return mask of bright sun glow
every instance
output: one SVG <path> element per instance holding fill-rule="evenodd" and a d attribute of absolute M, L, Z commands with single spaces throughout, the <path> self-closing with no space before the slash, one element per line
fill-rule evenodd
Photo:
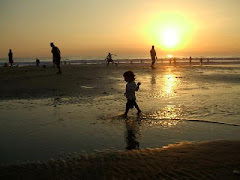
<path fill-rule="evenodd" d="M 173 29 L 166 29 L 161 36 L 162 36 L 162 43 L 168 48 L 172 48 L 176 46 L 178 42 L 179 38 L 178 39 L 178 34 L 177 30 Z"/>
<path fill-rule="evenodd" d="M 164 51 L 169 51 L 173 52 L 174 51 L 178 51 L 182 49 L 184 49 L 191 39 L 190 37 L 191 37 L 194 32 L 194 27 L 192 22 L 188 17 L 183 14 L 175 13 L 172 12 L 170 13 L 163 12 L 158 14 L 153 14 L 149 17 L 147 19 L 148 23 L 146 23 L 142 29 L 148 45 L 155 45 L 157 49 L 158 48 L 159 48 Z M 151 19 L 150 21 L 148 20 Z"/>

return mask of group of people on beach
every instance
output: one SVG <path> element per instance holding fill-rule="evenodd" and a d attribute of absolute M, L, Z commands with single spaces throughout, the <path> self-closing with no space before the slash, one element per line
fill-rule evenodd
<path fill-rule="evenodd" d="M 135 80 L 135 76 L 133 72 L 132 71 L 128 71 L 123 74 L 124 80 L 127 82 L 126 86 L 126 90 L 125 95 L 127 99 L 127 101 L 124 116 L 127 116 L 129 109 L 133 108 L 134 106 L 137 110 L 137 114 L 139 114 L 142 112 L 141 111 L 137 103 L 136 104 L 136 99 L 135 92 L 138 91 L 141 84 L 139 81 L 136 85 Z M 61 53 L 58 47 L 53 44 L 55 43 L 51 42 L 50 45 L 52 49 L 51 52 L 52 54 L 53 64 L 57 66 L 58 70 L 57 74 L 61 74 L 62 73 L 60 65 L 61 57 Z M 151 61 L 152 59 L 151 67 L 153 68 L 155 63 L 157 59 L 157 54 L 155 49 L 153 45 L 150 51 Z M 110 62 L 113 63 L 114 63 L 112 57 L 113 55 L 117 56 L 114 54 L 108 53 L 107 58 L 106 56 L 107 66 L 108 66 Z M 13 54 L 11 49 L 10 49 L 8 54 L 9 58 L 9 62 L 12 67 L 13 64 Z M 41 60 L 37 59 L 36 60 L 37 67 L 39 65 L 40 61 Z M 191 56 L 189 60 L 191 64 L 192 59 Z M 203 59 L 201 57 L 200 62 L 202 64 Z"/>
<path fill-rule="evenodd" d="M 151 66 L 153 69 L 156 59 L 157 61 L 157 56 L 156 52 L 154 48 L 154 46 L 152 46 L 152 49 L 150 51 L 151 60 L 152 60 Z M 109 53 L 108 54 L 106 58 L 105 59 L 108 67 L 110 62 L 111 62 L 111 63 L 116 65 L 117 67 L 117 63 L 114 63 L 113 58 L 112 60 L 112 55 L 117 56 L 117 55 Z M 142 63 L 142 60 L 141 61 Z M 132 61 L 131 62 L 132 64 Z"/>

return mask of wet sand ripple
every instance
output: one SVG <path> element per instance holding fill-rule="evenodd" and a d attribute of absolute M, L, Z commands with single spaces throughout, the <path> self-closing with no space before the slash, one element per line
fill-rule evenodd
<path fill-rule="evenodd" d="M 0 179 L 84 179 L 239 179 L 240 159 L 239 151 L 240 147 L 240 141 L 225 141 L 218 141 L 195 143 L 185 142 L 171 145 L 161 148 L 126 151 L 108 152 L 100 152 L 93 154 L 78 155 L 77 153 L 69 155 L 68 157 L 56 159 L 51 159 L 47 161 L 35 162 L 27 162 L 15 164 L 3 165 L 0 166 Z"/>

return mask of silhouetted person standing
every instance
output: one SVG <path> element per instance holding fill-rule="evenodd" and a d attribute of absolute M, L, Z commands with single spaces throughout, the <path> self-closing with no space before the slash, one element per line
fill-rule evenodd
<path fill-rule="evenodd" d="M 192 61 L 192 57 L 190 55 L 189 62 L 190 64 Z"/>
<path fill-rule="evenodd" d="M 203 63 L 203 58 L 200 58 L 200 65 L 204 64 Z"/>
<path fill-rule="evenodd" d="M 51 48 L 52 46 L 52 51 L 51 51 L 53 55 L 53 63 L 57 65 L 58 69 L 58 70 L 57 74 L 61 74 L 62 73 L 60 67 L 60 61 L 61 59 L 60 52 L 59 48 L 55 46 L 53 42 L 51 43 L 50 44 Z"/>
<path fill-rule="evenodd" d="M 154 46 L 152 46 L 152 50 L 151 48 L 150 53 L 152 61 L 151 67 L 154 67 L 155 62 L 157 58 L 156 52 L 154 48 Z"/>
<path fill-rule="evenodd" d="M 111 61 L 113 65 L 113 63 L 114 63 L 112 58 L 112 54 L 113 55 L 117 56 L 114 54 L 108 53 L 108 54 L 105 60 L 107 61 L 107 67 Z M 117 66 L 116 62 L 115 65 Z"/>
<path fill-rule="evenodd" d="M 36 62 L 36 66 L 39 66 L 40 62 L 40 61 L 37 57 Z"/>
<path fill-rule="evenodd" d="M 13 59 L 13 54 L 11 49 L 9 49 L 8 58 L 9 56 L 9 62 L 12 68 L 12 66 L 13 62 L 14 64 Z"/>

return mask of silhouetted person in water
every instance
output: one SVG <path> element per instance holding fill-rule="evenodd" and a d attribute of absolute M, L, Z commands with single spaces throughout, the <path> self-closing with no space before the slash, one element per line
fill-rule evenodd
<path fill-rule="evenodd" d="M 136 100 L 135 91 L 138 91 L 141 84 L 139 81 L 136 86 L 135 80 L 135 76 L 133 72 L 132 71 L 128 71 L 123 74 L 124 79 L 127 83 L 126 86 L 126 90 L 125 95 L 127 99 L 126 108 L 124 115 L 126 117 L 128 113 L 129 109 L 134 107 L 139 111 L 136 113 L 140 114 L 141 112 L 141 110 L 139 108 L 137 102 L 136 104 Z"/>
<path fill-rule="evenodd" d="M 108 53 L 108 54 L 105 60 L 107 61 L 107 67 L 111 61 L 113 65 L 113 63 L 114 63 L 112 58 L 112 54 L 113 55 L 117 56 L 114 54 Z M 117 66 L 116 62 L 115 65 Z"/>
<path fill-rule="evenodd" d="M 60 68 L 60 61 L 61 59 L 60 52 L 59 48 L 55 46 L 53 42 L 51 43 L 50 44 L 51 48 L 52 46 L 52 51 L 51 51 L 53 55 L 53 63 L 57 65 L 58 69 L 58 70 L 57 74 L 61 74 L 62 72 Z"/>
<path fill-rule="evenodd" d="M 190 64 L 192 61 L 192 57 L 190 55 L 189 62 Z"/>
<path fill-rule="evenodd" d="M 9 62 L 12 68 L 12 66 L 13 62 L 14 64 L 13 59 L 13 54 L 11 49 L 9 49 L 8 58 L 9 56 Z"/>
<path fill-rule="evenodd" d="M 37 57 L 36 62 L 36 66 L 39 66 L 40 62 L 40 61 Z"/>
<path fill-rule="evenodd" d="M 154 67 L 155 62 L 157 58 L 156 52 L 154 48 L 154 46 L 152 46 L 152 50 L 151 48 L 150 53 L 152 61 L 151 67 Z"/>

